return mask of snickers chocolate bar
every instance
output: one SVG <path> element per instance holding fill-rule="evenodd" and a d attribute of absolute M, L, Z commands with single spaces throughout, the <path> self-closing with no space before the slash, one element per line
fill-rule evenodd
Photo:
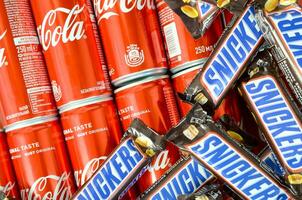
<path fill-rule="evenodd" d="M 199 104 L 196 104 L 187 116 L 181 121 L 179 125 L 169 131 L 169 132 L 166 136 L 167 139 L 175 144 L 182 150 L 191 154 L 217 177 L 226 182 L 226 184 L 242 198 L 245 199 L 293 199 L 291 194 L 278 178 L 279 177 L 273 175 L 269 169 L 262 166 L 257 158 L 243 147 L 229 137 L 226 132 L 225 132 L 213 122 L 211 118 L 207 115 Z"/>
<path fill-rule="evenodd" d="M 159 180 L 142 194 L 139 199 L 162 200 L 170 199 L 172 200 L 176 200 L 180 195 L 191 194 L 195 192 L 205 185 L 205 184 L 210 183 L 215 180 L 215 178 L 212 173 L 208 170 L 195 159 L 189 156 L 185 158 L 181 158 L 167 173 L 162 176 L 160 180 Z"/>
<path fill-rule="evenodd" d="M 85 183 L 73 197 L 74 200 L 103 199 L 120 199 L 130 188 L 144 173 L 148 168 L 153 156 L 164 149 L 164 142 L 161 136 L 157 135 L 154 131 L 147 127 L 143 122 L 138 119 L 135 119 L 128 129 L 122 141 L 108 157 L 97 172 Z"/>
<path fill-rule="evenodd" d="M 284 86 L 277 75 L 274 69 L 275 62 L 271 55 L 267 50 L 259 53 L 257 58 L 254 61 L 250 67 L 248 80 L 241 83 L 240 90 L 251 111 L 254 115 L 268 143 L 275 154 L 286 173 L 285 177 L 286 181 L 298 195 L 302 195 L 302 125 L 301 116 L 296 105 L 293 102 Z"/>
<path fill-rule="evenodd" d="M 248 5 L 243 11 L 241 15 L 236 18 L 230 28 L 225 33 L 217 44 L 216 48 L 207 61 L 201 71 L 200 71 L 186 90 L 182 98 L 186 101 L 193 103 L 199 103 L 203 105 L 207 112 L 212 113 L 214 109 L 216 109 L 222 101 L 229 90 L 234 86 L 236 81 L 245 70 L 249 62 L 260 45 L 263 40 L 262 33 L 256 22 L 255 15 L 255 10 L 252 5 Z"/>
<path fill-rule="evenodd" d="M 271 51 L 277 62 L 278 66 L 284 75 L 286 79 L 288 84 L 295 95 L 295 97 L 299 104 L 299 106 L 302 106 L 302 24 L 302 8 L 296 4 L 286 7 L 282 7 L 272 12 L 267 12 L 262 9 L 257 9 L 257 13 L 256 18 L 266 40 L 271 47 Z"/>

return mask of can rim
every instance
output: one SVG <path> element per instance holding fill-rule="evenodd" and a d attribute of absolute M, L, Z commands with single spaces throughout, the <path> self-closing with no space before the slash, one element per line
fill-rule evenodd
<path fill-rule="evenodd" d="M 208 59 L 208 57 L 205 58 L 203 58 L 196 60 L 187 62 L 182 64 L 170 69 L 170 71 L 174 74 L 178 73 L 179 72 L 187 69 L 188 68 L 195 67 L 197 65 L 201 65 L 202 68 Z"/>
<path fill-rule="evenodd" d="M 149 77 L 148 77 L 136 82 L 132 83 L 129 84 L 121 87 L 115 90 L 114 89 L 114 94 L 115 94 L 126 89 L 142 84 L 153 81 L 166 78 L 169 78 L 169 75 L 157 75 Z"/>
<path fill-rule="evenodd" d="M 179 72 L 175 74 L 171 77 L 173 79 L 180 76 L 193 71 L 198 69 L 202 69 L 204 67 L 202 66 L 194 66 L 196 67 L 189 68 L 185 70 Z"/>
<path fill-rule="evenodd" d="M 101 96 L 96 96 L 90 97 L 83 99 L 71 102 L 60 107 L 59 109 L 59 113 L 61 114 L 71 110 L 85 106 L 86 106 L 90 105 L 107 101 L 112 100 L 113 100 L 112 96 L 110 95 L 99 95 Z"/>
<path fill-rule="evenodd" d="M 128 74 L 117 78 L 117 79 L 111 81 L 112 83 L 115 87 L 118 87 L 123 86 L 128 84 L 126 83 L 133 81 L 133 80 L 149 76 L 154 75 L 158 75 L 166 73 L 168 70 L 168 68 L 166 67 L 161 67 L 159 68 L 148 69 L 141 71 L 137 72 Z"/>
<path fill-rule="evenodd" d="M 18 130 L 16 129 L 24 128 L 26 127 L 35 125 L 40 124 L 47 122 L 58 120 L 58 118 L 57 114 L 53 114 L 55 115 L 41 116 L 37 117 L 26 120 L 20 121 L 12 124 L 5 127 L 4 128 L 5 132 L 7 133 L 11 131 Z"/>

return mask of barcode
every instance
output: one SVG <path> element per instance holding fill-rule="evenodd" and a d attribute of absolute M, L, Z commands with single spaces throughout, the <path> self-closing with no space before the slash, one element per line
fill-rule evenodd
<path fill-rule="evenodd" d="M 175 22 L 169 24 L 164 27 L 164 33 L 167 46 L 168 50 L 169 58 L 172 58 L 181 54 L 181 50 L 179 42 L 179 40 L 176 27 Z"/>

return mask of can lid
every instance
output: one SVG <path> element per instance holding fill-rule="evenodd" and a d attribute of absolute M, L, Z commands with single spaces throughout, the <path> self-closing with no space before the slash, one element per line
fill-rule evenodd
<path fill-rule="evenodd" d="M 127 85 L 132 82 L 138 79 L 144 78 L 145 77 L 159 75 L 166 74 L 167 70 L 167 68 L 166 67 L 162 67 L 160 68 L 156 68 L 148 69 L 134 73 L 131 73 L 120 77 L 111 81 L 112 83 L 115 87 L 119 87 L 122 86 Z"/>
<path fill-rule="evenodd" d="M 74 101 L 72 101 L 59 107 L 59 112 L 60 114 L 77 108 L 94 104 L 111 100 L 113 100 L 114 99 L 110 96 L 112 95 L 105 94 L 107 95 L 102 95 L 90 97 L 87 98 Z"/>
<path fill-rule="evenodd" d="M 190 72 L 194 71 L 198 69 L 202 69 L 204 67 L 201 65 L 196 66 L 191 68 L 189 68 L 183 71 L 179 72 L 175 74 L 171 77 L 173 79 L 180 76 Z"/>
<path fill-rule="evenodd" d="M 9 132 L 17 129 L 24 128 L 26 127 L 35 125 L 47 122 L 58 120 L 57 114 L 53 114 L 55 115 L 41 116 L 37 117 L 26 120 L 20 121 L 12 124 L 5 127 L 4 128 L 5 132 Z"/>
<path fill-rule="evenodd" d="M 161 79 L 169 78 L 169 76 L 167 75 L 156 75 L 158 76 L 153 76 L 141 79 L 140 80 L 129 84 L 119 88 L 115 90 L 114 91 L 115 94 L 126 89 L 142 84 L 153 81 Z"/>

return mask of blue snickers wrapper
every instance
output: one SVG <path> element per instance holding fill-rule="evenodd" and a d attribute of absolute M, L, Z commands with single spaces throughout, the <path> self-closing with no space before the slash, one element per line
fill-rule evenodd
<path fill-rule="evenodd" d="M 278 177 L 271 173 L 272 171 L 260 164 L 260 160 L 241 145 L 230 138 L 226 132 L 224 131 L 216 124 L 212 120 L 204 111 L 200 105 L 196 104 L 186 117 L 174 128 L 170 130 L 166 136 L 167 140 L 172 142 L 185 152 L 189 153 L 218 178 L 222 180 L 239 196 L 244 199 L 252 199 L 256 200 L 265 199 L 294 199 L 294 198 L 286 186 Z"/>
<path fill-rule="evenodd" d="M 188 195 L 192 194 L 198 190 L 205 185 L 212 182 L 216 179 L 211 172 L 207 169 L 195 159 L 190 156 L 186 158 L 181 158 L 175 165 L 171 167 L 169 171 L 162 176 L 159 180 L 142 194 L 138 199 L 161 200 L 169 199 L 172 200 L 176 200 L 181 195 Z"/>
<path fill-rule="evenodd" d="M 79 190 L 73 197 L 74 200 L 91 200 L 120 199 L 144 173 L 148 168 L 153 156 L 163 150 L 165 142 L 162 137 L 146 126 L 143 122 L 138 119 L 135 119 L 130 126 L 120 144 L 116 148 L 108 157 L 104 162 L 99 169 Z"/>
<path fill-rule="evenodd" d="M 235 17 L 235 18 L 225 32 L 211 55 L 205 64 L 203 68 L 197 75 L 181 97 L 184 100 L 193 103 L 200 103 L 206 111 L 210 114 L 218 107 L 230 89 L 234 87 L 236 82 L 240 77 L 259 48 L 263 41 L 262 33 L 256 22 L 255 15 L 255 8 L 251 5 L 247 5 L 240 15 Z"/>
<path fill-rule="evenodd" d="M 258 53 L 258 55 L 250 66 L 248 71 L 249 77 L 241 83 L 240 88 L 241 93 L 247 104 L 250 110 L 254 115 L 263 134 L 270 147 L 285 171 L 284 179 L 290 186 L 297 196 L 302 196 L 302 127 L 301 114 L 282 81 L 276 72 L 276 62 L 272 55 L 266 50 L 263 51 Z"/>
<path fill-rule="evenodd" d="M 257 7 L 256 18 L 259 26 L 263 33 L 265 39 L 271 48 L 270 50 L 276 61 L 278 67 L 282 72 L 285 78 L 287 84 L 293 92 L 295 99 L 298 103 L 300 110 L 302 110 L 302 25 L 301 27 L 302 19 L 302 9 L 298 4 L 293 4 L 286 7 L 285 6 L 279 7 L 272 12 L 265 12 L 261 5 Z"/>

